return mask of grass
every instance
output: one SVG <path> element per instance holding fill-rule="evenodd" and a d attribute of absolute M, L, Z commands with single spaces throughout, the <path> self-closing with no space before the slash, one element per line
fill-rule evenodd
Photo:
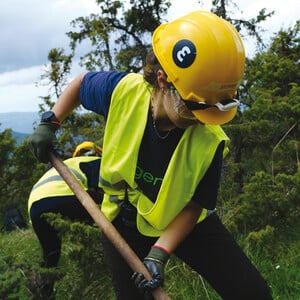
<path fill-rule="evenodd" d="M 83 235 L 77 234 L 82 230 L 81 225 L 73 225 L 72 232 L 64 238 L 62 255 L 59 267 L 49 272 L 40 268 L 41 254 L 39 244 L 31 228 L 9 232 L 0 233 L 0 299 L 20 299 L 25 300 L 40 299 L 41 277 L 56 277 L 56 299 L 89 300 L 115 300 L 110 279 L 104 263 L 100 245 L 99 232 L 98 228 L 90 228 L 90 233 Z M 293 238 L 288 238 L 285 242 L 275 243 L 271 254 L 253 246 L 247 246 L 247 253 L 270 284 L 272 288 L 274 300 L 298 300 L 300 293 L 300 240 L 295 234 Z M 221 299 L 203 278 L 192 270 L 186 265 L 172 256 L 166 267 L 166 280 L 164 289 L 173 300 L 182 300 L 186 299 L 217 300 Z M 245 240 L 241 238 L 240 243 L 244 244 Z"/>
<path fill-rule="evenodd" d="M 295 241 L 290 243 L 276 253 L 276 258 L 272 261 L 267 260 L 262 257 L 259 261 L 259 266 L 271 286 L 273 293 L 274 299 L 279 300 L 300 300 L 300 255 L 299 251 L 300 247 L 300 241 Z"/>

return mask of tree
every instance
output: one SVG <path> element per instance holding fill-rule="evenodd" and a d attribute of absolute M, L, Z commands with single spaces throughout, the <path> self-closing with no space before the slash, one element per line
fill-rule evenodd
<path fill-rule="evenodd" d="M 246 31 L 245 34 L 255 38 L 259 46 L 264 46 L 262 37 L 261 36 L 261 30 L 260 24 L 268 18 L 274 14 L 274 11 L 270 12 L 266 12 L 266 8 L 263 8 L 259 11 L 257 16 L 249 19 L 238 18 L 234 18 L 232 15 L 231 6 L 236 10 L 241 11 L 237 5 L 234 1 L 230 0 L 212 0 L 213 7 L 211 11 L 226 20 L 227 20 L 233 24 L 239 32 Z"/>
<path fill-rule="evenodd" d="M 3 176 L 9 167 L 11 159 L 11 153 L 14 148 L 16 143 L 16 139 L 12 138 L 12 131 L 11 129 L 7 129 L 2 132 L 0 132 L 0 151 L 1 155 L 0 156 L 0 174 Z"/>
<path fill-rule="evenodd" d="M 292 232 L 296 224 L 299 224 L 300 206 L 299 202 L 300 172 L 298 171 L 292 175 L 280 174 L 276 175 L 276 186 L 273 183 L 271 174 L 261 171 L 255 174 L 243 188 L 243 192 L 239 197 L 240 205 L 239 210 L 234 220 L 238 227 L 238 231 L 244 234 L 248 234 L 255 231 L 263 230 L 268 227 L 273 228 L 277 233 Z"/>
<path fill-rule="evenodd" d="M 242 83 L 241 94 L 241 100 L 243 104 L 243 109 L 239 114 L 234 123 L 228 127 L 233 135 L 234 144 L 240 146 L 236 149 L 236 162 L 248 161 L 255 151 L 260 158 L 255 157 L 255 162 L 252 163 L 252 172 L 259 169 L 269 171 L 271 166 L 272 152 L 275 146 L 288 131 L 292 126 L 293 129 L 281 144 L 281 147 L 285 147 L 281 158 L 285 163 L 285 167 L 279 171 L 284 172 L 293 173 L 297 167 L 295 156 L 295 144 L 298 149 L 299 133 L 300 110 L 299 99 L 299 92 L 300 72 L 298 62 L 300 58 L 299 43 L 299 21 L 295 26 L 285 31 L 281 30 L 271 39 L 271 43 L 269 49 L 262 53 L 257 53 L 253 59 L 248 59 L 244 79 Z M 241 157 L 241 153 L 244 153 L 244 158 Z M 278 149 L 276 154 L 279 154 Z M 284 45 L 284 52 L 282 49 Z"/>
<path fill-rule="evenodd" d="M 296 26 L 285 31 L 281 30 L 272 38 L 269 48 L 262 52 L 256 54 L 254 58 L 247 60 L 247 66 L 242 86 L 241 100 L 244 106 L 232 123 L 224 127 L 231 138 L 231 154 L 225 164 L 225 170 L 221 190 L 221 197 L 222 203 L 229 211 L 226 217 L 231 219 L 237 227 L 236 229 L 245 233 L 262 230 L 268 226 L 274 229 L 284 231 L 288 225 L 290 231 L 299 217 L 298 185 L 299 175 L 300 119 L 299 57 L 299 22 L 296 22 Z"/>
<path fill-rule="evenodd" d="M 275 34 L 268 48 L 256 54 L 254 58 L 247 60 L 247 66 L 240 93 L 242 107 L 234 121 L 224 127 L 231 139 L 230 152 L 229 156 L 224 162 L 224 169 L 219 196 L 222 217 L 228 227 L 248 236 L 248 240 L 264 242 L 263 247 L 273 250 L 276 245 L 287 241 L 278 238 L 279 231 L 285 235 L 293 232 L 293 227 L 299 220 L 300 209 L 299 205 L 300 169 L 298 150 L 300 146 L 299 131 L 300 105 L 299 68 L 299 21 L 295 27 Z M 131 6 L 125 8 L 122 1 L 97 1 L 101 10 L 100 14 L 76 19 L 72 25 L 79 27 L 79 31 L 69 32 L 73 54 L 66 55 L 64 49 L 52 49 L 49 54 L 50 64 L 43 79 L 50 87 L 49 95 L 43 97 L 45 104 L 41 106 L 41 112 L 53 106 L 52 98 L 59 96 L 66 83 L 76 48 L 82 41 L 89 40 L 94 49 L 82 57 L 82 64 L 89 69 L 112 69 L 134 71 L 140 70 L 142 58 L 148 49 L 151 32 L 161 21 L 170 1 L 130 1 Z M 18 147 L 9 130 L 0 133 L 0 204 L 0 214 L 12 206 L 19 205 L 23 214 L 26 215 L 28 194 L 32 186 L 48 166 L 37 164 L 29 150 L 26 140 Z M 84 227 L 84 234 L 79 233 L 77 224 L 72 226 L 76 233 L 76 238 L 69 236 L 73 243 L 68 244 L 67 254 L 75 260 L 63 264 L 68 270 L 68 274 L 60 284 L 67 287 L 59 291 L 64 295 L 76 294 L 95 295 L 104 282 L 94 271 L 99 264 L 101 270 L 102 265 L 97 262 L 94 269 L 87 263 L 92 257 L 103 258 L 84 246 L 90 236 Z M 86 113 L 78 109 L 66 119 L 59 133 L 59 138 L 66 155 L 70 156 L 75 145 L 83 139 L 94 139 L 101 144 L 104 127 L 104 119 L 93 113 Z M 16 277 L 16 270 L 20 270 L 20 277 L 24 278 L 24 257 L 31 257 L 27 255 L 18 255 L 21 261 L 15 265 L 15 259 L 6 259 L 13 264 L 10 269 L 4 260 L 2 267 L 3 275 L 14 291 L 18 277 L 14 282 L 7 274 L 7 270 Z M 271 16 L 261 11 L 257 17 L 236 25 L 239 31 L 245 25 L 250 30 L 254 29 L 253 36 L 258 32 L 257 26 L 266 17 Z M 214 6 L 213 11 L 231 21 L 228 3 L 232 1 L 212 1 Z M 32 261 L 26 264 L 29 270 L 25 275 L 32 277 Z M 107 297 L 107 290 L 104 285 L 103 292 Z M 70 284 L 74 278 L 78 285 Z M 82 269 L 77 267 L 78 261 L 82 265 Z M 295 236 L 299 236 L 296 226 Z M 35 265 L 39 264 L 35 256 Z M 64 234 L 70 227 L 65 227 Z M 25 253 L 33 253 L 31 249 Z M 273 239 L 265 238 L 272 235 Z"/>
<path fill-rule="evenodd" d="M 54 91 L 54 95 L 58 98 L 61 93 L 63 88 L 67 83 L 67 79 L 71 69 L 72 61 L 74 55 L 72 54 L 66 55 L 64 49 L 60 48 L 54 48 L 50 50 L 48 55 L 48 59 L 50 63 L 48 66 L 45 66 L 45 73 L 41 75 L 40 80 L 40 85 L 49 85 L 49 92 Z M 50 100 L 52 95 L 51 94 L 45 97 L 44 97 L 46 104 L 50 105 L 54 104 L 46 101 Z"/>
<path fill-rule="evenodd" d="M 27 218 L 27 200 L 31 189 L 34 183 L 45 170 L 45 166 L 41 164 L 35 168 L 32 168 L 36 161 L 29 149 L 26 140 L 20 145 L 16 146 L 16 139 L 12 137 L 12 129 L 7 129 L 0 133 L 0 188 L 1 192 L 0 197 L 0 218 L 2 219 L 6 211 L 13 208 L 18 208 L 24 217 Z"/>
<path fill-rule="evenodd" d="M 258 170 L 272 174 L 272 162 L 276 162 L 273 177 L 282 172 L 292 176 L 299 166 L 294 162 L 298 161 L 299 109 L 299 70 L 296 65 L 299 60 L 299 47 L 298 43 L 299 27 L 298 22 L 296 27 L 285 31 L 281 31 L 274 36 L 268 49 L 258 52 L 253 59 L 248 58 L 245 75 L 240 92 L 242 107 L 234 121 L 228 125 L 224 126 L 231 139 L 231 153 L 225 163 L 225 179 L 222 184 L 222 204 L 231 207 L 239 202 L 239 195 Z M 68 32 L 73 56 L 80 43 L 89 41 L 92 50 L 81 57 L 81 63 L 89 70 L 96 69 L 107 70 L 112 69 L 137 72 L 141 69 L 143 58 L 151 46 L 150 39 L 153 30 L 163 21 L 163 17 L 171 5 L 169 1 L 131 1 L 125 5 L 122 1 L 99 0 L 100 13 L 78 18 L 71 23 L 76 30 Z M 81 138 L 98 137 L 101 144 L 104 127 L 104 122 L 97 115 L 82 112 L 77 110 L 66 119 L 59 134 L 61 144 L 65 151 L 71 153 L 72 149 Z M 234 24 L 239 31 L 245 30 L 260 43 L 260 24 L 267 18 L 272 16 L 274 12 L 267 13 L 265 9 L 261 9 L 257 16 L 248 20 L 232 17 L 231 6 L 238 10 L 238 6 L 232 1 L 225 1 L 217 0 L 212 2 L 212 11 Z M 51 64 L 52 68 L 46 76 L 53 83 L 53 87 L 58 87 L 67 69 L 62 66 L 70 62 L 62 51 L 57 50 L 49 57 L 53 59 Z M 276 147 L 279 141 L 281 146 Z"/>
<path fill-rule="evenodd" d="M 71 49 L 74 51 L 77 45 L 87 39 L 93 49 L 81 58 L 81 63 L 89 70 L 95 69 L 108 70 L 117 70 L 138 72 L 141 69 L 143 61 L 151 45 L 151 35 L 154 30 L 162 21 L 162 17 L 166 14 L 167 10 L 170 6 L 170 1 L 162 0 L 132 0 L 128 3 L 121 1 L 97 0 L 99 6 L 101 11 L 99 15 L 93 14 L 87 17 L 82 17 L 75 19 L 72 23 L 74 28 L 79 27 L 80 31 L 71 31 L 67 33 L 71 41 Z"/>
<path fill-rule="evenodd" d="M 49 95 L 41 97 L 45 102 L 40 106 L 40 113 L 51 108 L 54 104 L 53 97 L 58 98 L 66 84 L 70 72 L 72 60 L 75 54 L 76 48 L 79 44 L 85 40 L 89 41 L 93 49 L 81 58 L 81 64 L 90 70 L 95 68 L 99 69 L 113 69 L 138 72 L 141 69 L 144 58 L 151 45 L 149 42 L 152 32 L 162 21 L 162 16 L 166 13 L 167 9 L 170 5 L 169 1 L 130 1 L 130 5 L 126 8 L 124 2 L 120 1 L 97 0 L 101 11 L 99 15 L 92 14 L 87 17 L 80 17 L 72 22 L 73 27 L 81 29 L 77 32 L 72 30 L 66 34 L 70 37 L 70 43 L 72 54 L 66 54 L 64 49 L 55 48 L 50 51 L 48 57 L 50 64 L 46 66 L 45 73 L 41 76 L 41 80 L 40 84 L 45 84 L 49 85 Z M 104 128 L 104 121 L 102 117 L 93 113 L 83 112 L 83 108 L 78 108 L 65 120 L 58 134 L 61 149 L 69 156 L 77 144 L 84 140 L 92 140 L 99 144 L 102 143 Z"/>
<path fill-rule="evenodd" d="M 10 190 L 10 176 L 9 172 L 11 163 L 13 159 L 12 157 L 12 153 L 16 143 L 16 139 L 12 138 L 12 129 L 7 129 L 0 133 L 0 188 L 1 192 L 0 197 L 0 216 L 2 220 L 6 210 L 13 207 L 9 207 L 9 202 L 7 198 L 10 197 L 9 188 Z"/>
<path fill-rule="evenodd" d="M 299 31 L 300 33 L 300 21 L 297 21 L 294 27 L 290 28 L 285 31 L 281 30 L 271 38 L 271 43 L 268 50 L 263 53 L 259 53 L 252 59 L 247 60 L 245 76 L 248 80 L 243 82 L 243 93 L 248 94 L 245 104 L 250 107 L 255 99 L 252 90 L 263 89 L 273 90 L 276 96 L 282 96 L 280 97 L 288 96 L 290 91 L 293 87 L 294 82 L 296 84 L 300 82 L 300 71 L 297 62 L 300 56 Z"/>
<path fill-rule="evenodd" d="M 101 145 L 104 127 L 103 118 L 92 113 L 87 113 L 83 114 L 81 108 L 79 108 L 70 115 L 68 117 L 63 124 L 58 133 L 59 140 L 61 151 L 62 149 L 66 157 L 70 157 L 77 144 L 85 140 L 90 140 L 92 136 L 97 138 L 93 138 L 94 143 L 95 142 Z M 49 53 L 48 57 L 50 64 L 45 67 L 45 73 L 40 76 L 40 84 L 49 86 L 49 94 L 45 96 L 41 97 L 44 101 L 40 106 L 40 113 L 50 109 L 54 104 L 53 97 L 58 98 L 62 92 L 63 89 L 68 82 L 68 77 L 70 73 L 72 61 L 74 54 L 66 55 L 64 49 L 53 48 Z"/>

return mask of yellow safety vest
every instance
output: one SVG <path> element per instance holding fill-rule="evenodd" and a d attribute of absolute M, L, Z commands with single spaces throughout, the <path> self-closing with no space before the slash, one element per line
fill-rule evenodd
<path fill-rule="evenodd" d="M 68 196 L 74 194 L 67 184 L 58 173 L 55 168 L 51 168 L 39 179 L 33 187 L 30 194 L 28 202 L 28 210 L 29 212 L 33 203 L 45 198 L 59 196 Z M 87 178 L 84 172 L 80 169 L 79 164 L 82 162 L 89 162 L 100 159 L 99 157 L 85 156 L 81 156 L 63 160 L 70 170 L 78 180 L 82 187 L 86 190 L 88 189 L 88 185 Z"/>
<path fill-rule="evenodd" d="M 138 189 L 135 177 L 139 149 L 146 125 L 151 93 L 149 86 L 140 74 L 128 74 L 118 84 L 113 92 L 104 137 L 102 159 L 100 171 L 101 185 L 105 193 L 101 210 L 111 222 L 119 213 L 121 204 L 125 194 L 125 188 L 127 184 L 129 201 L 137 208 L 137 228 L 145 236 L 160 236 L 164 230 L 180 211 L 185 207 L 192 197 L 199 183 L 209 167 L 213 159 L 216 150 L 221 141 L 230 141 L 220 126 L 195 125 L 186 129 L 177 146 L 172 156 L 156 199 L 155 204 Z M 207 210 L 204 208 L 198 222 L 202 221 L 207 215 Z M 226 145 L 224 153 L 228 150 Z"/>

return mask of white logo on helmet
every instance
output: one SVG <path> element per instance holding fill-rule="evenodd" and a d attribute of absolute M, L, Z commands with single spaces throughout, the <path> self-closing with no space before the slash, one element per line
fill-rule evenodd
<path fill-rule="evenodd" d="M 186 54 L 187 55 L 191 53 L 191 52 L 190 48 L 186 46 L 184 46 L 181 51 L 180 49 L 177 53 L 177 59 L 181 62 L 183 62 L 183 60 Z"/>
<path fill-rule="evenodd" d="M 175 45 L 173 49 L 173 53 L 172 54 L 174 63 L 179 67 L 182 68 L 186 68 L 190 66 L 194 61 L 196 57 L 196 49 L 193 43 L 189 40 L 179 40 Z"/>

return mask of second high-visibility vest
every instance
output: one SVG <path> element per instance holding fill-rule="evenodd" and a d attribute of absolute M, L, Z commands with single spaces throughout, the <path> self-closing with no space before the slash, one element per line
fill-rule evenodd
<path fill-rule="evenodd" d="M 39 179 L 33 187 L 29 196 L 28 205 L 28 210 L 29 212 L 33 203 L 42 199 L 50 197 L 63 196 L 68 196 L 74 194 L 68 185 L 64 180 L 58 173 L 55 168 L 51 168 Z M 84 156 L 80 156 L 64 160 L 64 164 L 65 163 L 81 185 L 86 191 L 88 188 L 88 181 L 86 175 L 80 168 L 80 163 L 84 162 L 91 162 L 95 160 L 100 160 L 100 157 Z"/>

